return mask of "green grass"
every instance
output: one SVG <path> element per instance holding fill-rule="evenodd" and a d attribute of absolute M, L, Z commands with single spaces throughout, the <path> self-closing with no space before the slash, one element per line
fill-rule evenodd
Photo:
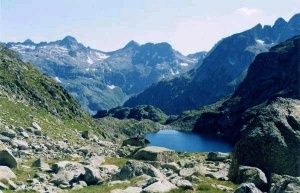
<path fill-rule="evenodd" d="M 73 190 L 67 191 L 70 193 L 111 193 L 109 192 L 115 189 L 125 189 L 130 186 L 133 186 L 139 181 L 143 179 L 141 177 L 137 177 L 130 180 L 129 183 L 124 183 L 111 185 L 107 184 L 99 185 L 89 186 L 82 189 L 77 190 Z"/>
<path fill-rule="evenodd" d="M 121 167 L 125 165 L 125 164 L 128 160 L 127 158 L 123 158 L 111 157 L 106 157 L 105 159 L 105 163 L 103 164 L 110 165 L 115 165 L 119 167 Z"/>
<path fill-rule="evenodd" d="M 3 193 L 17 193 L 15 192 L 20 193 L 38 193 L 36 191 L 32 190 L 22 190 L 18 191 L 8 190 L 3 190 L 2 189 Z"/>

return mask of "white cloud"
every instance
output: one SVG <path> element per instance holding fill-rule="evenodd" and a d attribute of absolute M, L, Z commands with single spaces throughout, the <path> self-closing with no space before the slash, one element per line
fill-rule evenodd
<path fill-rule="evenodd" d="M 262 10 L 255 8 L 242 7 L 240 8 L 235 10 L 234 13 L 239 15 L 248 16 L 252 16 L 262 14 L 263 12 Z"/>

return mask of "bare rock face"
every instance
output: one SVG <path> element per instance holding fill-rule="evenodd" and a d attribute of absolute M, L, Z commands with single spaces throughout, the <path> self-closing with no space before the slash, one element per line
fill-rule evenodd
<path fill-rule="evenodd" d="M 225 138 L 232 141 L 235 145 L 232 156 L 232 162 L 229 177 L 233 180 L 237 180 L 238 170 L 240 165 L 252 166 L 261 169 L 269 179 L 272 172 L 282 175 L 300 176 L 300 89 L 299 85 L 300 81 L 300 36 L 297 36 L 270 49 L 270 51 L 265 53 L 259 54 L 249 68 L 247 76 L 233 95 L 220 106 L 207 113 L 203 113 L 199 118 L 194 128 L 194 131 L 207 134 L 223 136 Z"/>
<path fill-rule="evenodd" d="M 277 193 L 288 192 L 299 193 L 300 191 L 300 177 L 294 177 L 285 175 L 283 176 L 278 175 L 274 174 L 272 176 L 272 181 L 271 188 L 269 192 L 270 193 Z"/>
<path fill-rule="evenodd" d="M 18 164 L 16 159 L 11 152 L 7 149 L 3 149 L 1 150 L 0 148 L 0 165 L 7 166 L 11 168 L 15 168 L 19 165 Z"/>
<path fill-rule="evenodd" d="M 249 115 L 250 120 L 244 125 L 244 129 L 242 133 L 242 137 L 235 147 L 233 153 L 233 158 L 230 172 L 230 176 L 233 180 L 237 173 L 239 165 L 247 165 L 257 167 L 263 170 L 269 178 L 271 173 L 286 174 L 293 176 L 300 176 L 300 159 L 299 155 L 300 149 L 300 132 L 299 128 L 300 120 L 300 101 L 292 99 L 282 99 L 282 98 L 273 102 L 266 107 L 252 111 L 253 115 Z"/>
<path fill-rule="evenodd" d="M 16 178 L 16 176 L 10 168 L 6 166 L 0 166 L 0 181 L 4 181 L 2 180 L 8 181 L 8 180 Z"/>
<path fill-rule="evenodd" d="M 176 158 L 177 156 L 175 151 L 166 148 L 153 146 L 149 146 L 139 150 L 134 156 L 137 159 L 152 161 L 169 162 L 173 162 Z"/>

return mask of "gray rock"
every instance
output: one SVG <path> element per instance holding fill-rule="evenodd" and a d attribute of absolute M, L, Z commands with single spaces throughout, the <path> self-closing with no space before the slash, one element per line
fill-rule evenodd
<path fill-rule="evenodd" d="M 51 181 L 52 182 L 56 185 L 58 186 L 62 185 L 66 185 L 68 186 L 72 184 L 73 182 L 77 182 L 84 177 L 85 174 L 85 170 L 83 165 L 75 162 L 63 161 L 53 164 L 52 169 L 55 173 L 56 173 Z"/>
<path fill-rule="evenodd" d="M 1 190 L 5 190 L 9 189 L 9 187 L 0 181 L 0 190 L 2 192 Z"/>
<path fill-rule="evenodd" d="M 9 143 L 13 140 L 12 139 L 6 136 L 0 134 L 0 141 L 4 142 Z"/>
<path fill-rule="evenodd" d="M 121 169 L 119 173 L 117 175 L 118 179 L 122 180 L 129 179 L 134 178 L 132 177 L 140 176 L 144 174 L 148 175 L 152 177 L 156 177 L 163 178 L 163 174 L 159 173 L 161 172 L 153 166 L 149 164 L 140 162 L 139 161 L 129 160 Z"/>
<path fill-rule="evenodd" d="M 14 139 L 11 143 L 14 145 L 12 146 L 14 146 L 21 150 L 27 150 L 29 147 L 27 142 L 23 140 Z"/>
<path fill-rule="evenodd" d="M 7 184 L 8 184 L 10 190 L 15 190 L 19 187 L 11 180 L 8 180 Z"/>
<path fill-rule="evenodd" d="M 131 146 L 145 146 L 150 143 L 147 139 L 140 137 L 132 137 L 134 138 L 130 138 L 123 141 L 122 146 L 130 145 Z"/>
<path fill-rule="evenodd" d="M 105 161 L 105 158 L 102 156 L 94 155 L 87 159 L 87 163 L 88 163 L 93 166 L 97 167 L 102 165 Z"/>
<path fill-rule="evenodd" d="M 244 183 L 240 185 L 234 192 L 235 193 L 262 193 L 262 191 L 257 188 L 253 183 Z"/>
<path fill-rule="evenodd" d="M 267 179 L 264 173 L 258 168 L 246 166 L 240 166 L 239 169 L 238 175 L 237 179 L 238 183 L 251 183 L 255 184 L 255 186 L 262 190 L 266 189 L 267 187 Z"/>
<path fill-rule="evenodd" d="M 230 154 L 229 153 L 213 152 L 209 152 L 207 156 L 207 160 L 210 161 L 223 161 L 230 158 Z"/>
<path fill-rule="evenodd" d="M 38 167 L 41 171 L 48 172 L 46 171 L 51 171 L 51 169 L 49 165 L 49 164 L 46 163 L 43 158 L 39 158 L 35 161 L 34 161 L 32 165 L 35 167 Z"/>
<path fill-rule="evenodd" d="M 190 181 L 186 180 L 179 180 L 176 182 L 176 186 L 182 189 L 186 190 L 190 189 L 191 191 L 193 189 L 193 185 Z"/>
<path fill-rule="evenodd" d="M 179 175 L 183 177 L 186 177 L 191 176 L 195 173 L 195 169 L 193 168 L 183 168 L 185 169 L 181 169 L 179 172 Z"/>
<path fill-rule="evenodd" d="M 85 166 L 84 169 L 85 169 L 84 180 L 88 185 L 91 185 L 103 183 L 105 180 L 103 176 L 101 174 L 99 169 L 91 166 Z"/>
<path fill-rule="evenodd" d="M 106 174 L 112 176 L 110 175 L 114 175 L 118 173 L 119 171 L 119 167 L 114 165 L 101 165 L 100 167 L 99 165 L 99 169 L 102 170 L 100 171 Z"/>
<path fill-rule="evenodd" d="M 21 137 L 22 135 L 25 139 L 29 138 L 29 136 L 27 132 L 23 131 L 19 133 L 21 134 Z"/>
<path fill-rule="evenodd" d="M 16 177 L 16 176 L 10 168 L 6 166 L 0 166 L 0 181 L 4 181 L 3 180 L 7 181 L 11 179 L 15 179 Z"/>
<path fill-rule="evenodd" d="M 174 172 L 178 172 L 180 170 L 180 166 L 174 162 L 170 162 L 172 163 L 164 163 L 160 166 L 164 169 L 170 169 L 174 171 Z"/>
<path fill-rule="evenodd" d="M 18 166 L 17 160 L 16 159 L 11 152 L 7 149 L 3 149 L 1 150 L 0 151 L 0 165 L 7 166 L 11 168 L 14 168 Z"/>
<path fill-rule="evenodd" d="M 42 129 L 39 125 L 38 123 L 34 122 L 33 121 L 32 126 L 35 130 L 42 131 Z"/>
<path fill-rule="evenodd" d="M 273 174 L 272 177 L 271 189 L 270 189 L 269 193 L 300 193 L 300 177 L 294 177 L 286 175 L 281 176 L 279 175 Z"/>
<path fill-rule="evenodd" d="M 11 138 L 15 138 L 16 136 L 16 132 L 14 130 L 7 128 L 5 130 L 0 133 L 1 135 Z"/>
<path fill-rule="evenodd" d="M 137 151 L 135 155 L 134 154 L 134 158 L 144 160 L 152 161 L 169 162 L 174 162 L 177 157 L 177 155 L 175 151 L 166 148 L 153 146 L 148 146 Z"/>
<path fill-rule="evenodd" d="M 49 177 L 47 174 L 39 172 L 37 172 L 34 177 L 38 179 L 40 182 L 45 182 Z"/>
<path fill-rule="evenodd" d="M 143 189 L 143 192 L 148 193 L 161 193 L 168 192 L 172 190 L 178 188 L 175 185 L 166 180 L 162 180 L 158 181 L 150 185 Z"/>

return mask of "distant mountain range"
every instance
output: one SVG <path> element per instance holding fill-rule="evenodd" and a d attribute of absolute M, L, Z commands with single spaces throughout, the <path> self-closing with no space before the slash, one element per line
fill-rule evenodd
<path fill-rule="evenodd" d="M 130 96 L 141 92 L 151 85 L 163 79 L 167 79 L 175 77 L 192 69 L 202 61 L 207 52 L 201 52 L 193 55 L 185 56 L 175 50 L 167 43 L 159 43 L 157 44 L 149 43 L 141 45 L 134 41 L 130 41 L 125 47 L 115 51 L 109 52 L 105 52 L 87 47 L 77 41 L 74 37 L 66 36 L 64 39 L 51 42 L 45 42 L 35 43 L 29 39 L 22 42 L 11 42 L 6 44 L 7 47 L 18 52 L 23 60 L 30 62 L 40 69 L 44 73 L 52 77 L 76 98 L 87 111 L 94 112 L 103 109 L 109 109 L 121 105 Z"/>
<path fill-rule="evenodd" d="M 277 19 L 273 26 L 259 24 L 248 30 L 223 39 L 217 43 L 211 51 L 207 55 L 201 64 L 196 64 L 196 68 L 182 75 L 171 80 L 163 80 L 153 85 L 141 93 L 129 99 L 124 106 L 132 107 L 138 105 L 152 105 L 161 109 L 168 114 L 179 114 L 183 111 L 197 108 L 204 105 L 213 103 L 220 99 L 229 95 L 236 89 L 238 84 L 243 80 L 247 72 L 249 66 L 257 54 L 268 51 L 270 47 L 275 45 L 292 37 L 300 34 L 300 14 L 296 14 L 288 22 L 281 18 Z"/>

